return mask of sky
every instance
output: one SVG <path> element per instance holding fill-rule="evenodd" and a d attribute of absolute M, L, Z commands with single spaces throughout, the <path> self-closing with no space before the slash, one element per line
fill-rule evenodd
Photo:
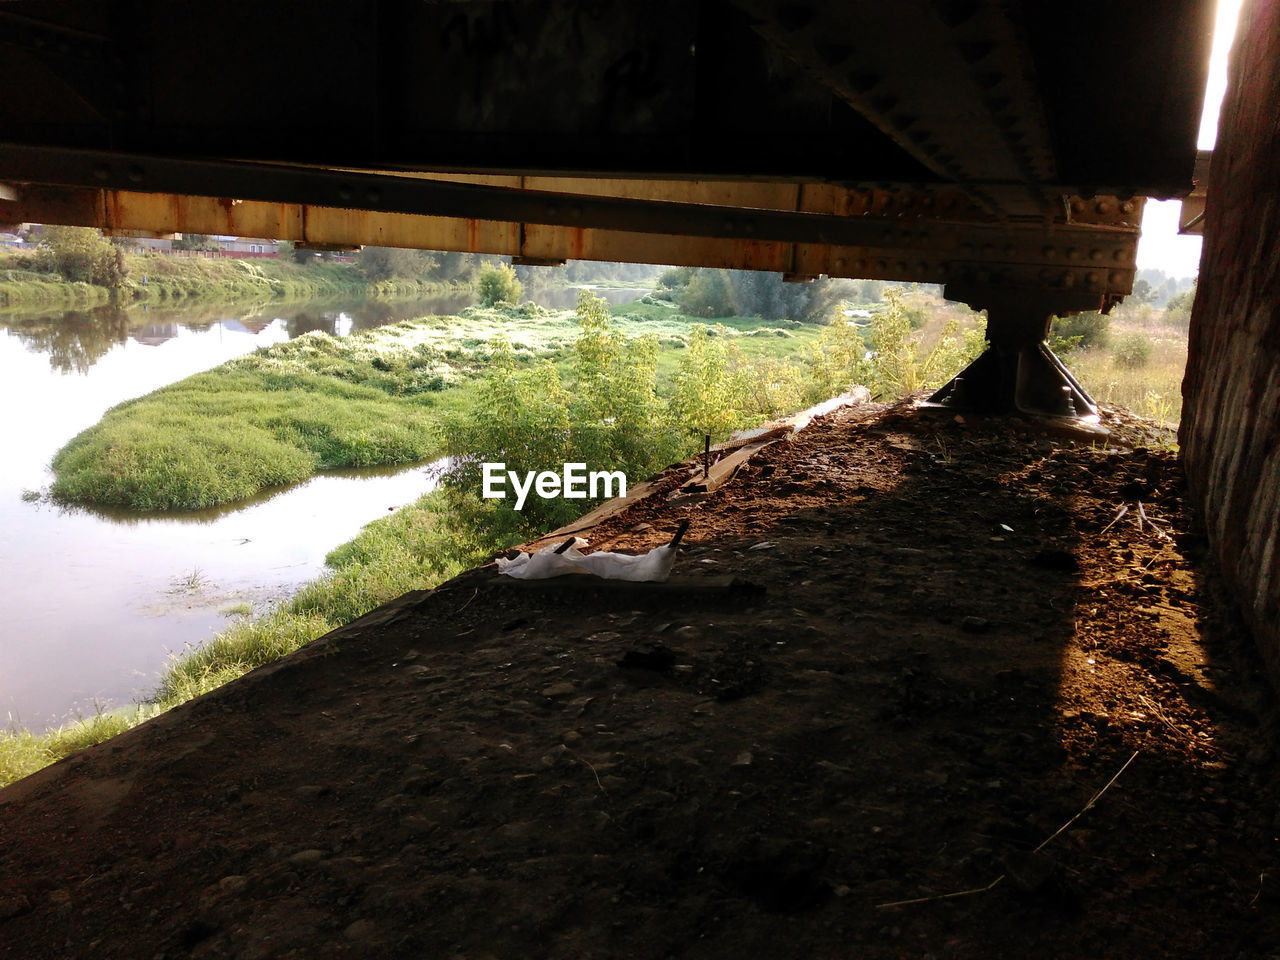
<path fill-rule="evenodd" d="M 1173 277 L 1192 277 L 1197 274 L 1202 242 L 1200 237 L 1178 235 L 1177 230 L 1181 201 L 1148 201 L 1145 205 L 1142 226 L 1142 232 L 1137 251 L 1137 265 L 1139 269 L 1159 269 Z M 1197 146 L 1201 150 L 1211 150 L 1216 140 L 1220 108 L 1227 82 L 1227 61 L 1242 0 L 1219 0 L 1211 58 Z"/>

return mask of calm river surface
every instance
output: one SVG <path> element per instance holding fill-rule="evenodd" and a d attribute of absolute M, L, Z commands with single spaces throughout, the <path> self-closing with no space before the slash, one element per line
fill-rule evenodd
<path fill-rule="evenodd" d="M 362 526 L 430 490 L 434 482 L 429 466 L 330 473 L 235 508 L 182 514 L 140 515 L 69 509 L 23 499 L 24 492 L 45 490 L 52 479 L 48 464 L 58 449 L 114 405 L 256 349 L 318 329 L 339 336 L 412 317 L 456 313 L 469 299 L 276 306 L 245 314 L 234 307 L 95 311 L 38 315 L 0 313 L 0 569 L 0 727 L 23 726 L 35 731 L 148 697 L 170 653 L 198 644 L 226 625 L 232 607 L 250 603 L 256 613 L 322 572 L 325 553 L 354 536 Z M 572 306 L 574 291 L 557 290 L 536 298 L 549 307 Z M 635 292 L 618 292 L 611 301 L 632 299 Z"/>

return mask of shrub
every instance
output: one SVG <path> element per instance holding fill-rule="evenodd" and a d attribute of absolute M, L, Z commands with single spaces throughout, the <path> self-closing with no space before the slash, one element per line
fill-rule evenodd
<path fill-rule="evenodd" d="M 477 286 L 482 306 L 491 307 L 500 302 L 517 303 L 523 292 L 523 286 L 510 264 L 488 265 L 481 272 Z"/>
<path fill-rule="evenodd" d="M 902 307 L 902 314 L 908 321 L 909 325 L 912 330 L 920 330 L 927 324 L 930 318 L 928 310 L 922 305 L 918 303 L 904 303 Z"/>
<path fill-rule="evenodd" d="M 939 387 L 980 354 L 984 346 L 983 338 L 976 330 L 960 331 L 960 321 L 954 318 L 947 322 L 937 343 L 926 351 L 911 328 L 910 322 L 903 308 L 901 288 L 890 288 L 885 291 L 886 310 L 876 315 L 871 328 L 873 394 L 895 397 L 904 396 L 921 389 Z"/>
<path fill-rule="evenodd" d="M 1130 368 L 1138 368 L 1145 367 L 1151 358 L 1153 348 L 1151 340 L 1147 335 L 1137 332 L 1131 332 L 1120 337 L 1113 350 L 1113 359 L 1117 365 Z"/>
<path fill-rule="evenodd" d="M 93 227 L 45 226 L 40 243 L 44 255 L 59 274 L 68 281 L 89 283 L 108 288 L 117 288 L 121 286 L 127 273 L 121 249 L 106 239 Z"/>
<path fill-rule="evenodd" d="M 1097 311 L 1088 311 L 1066 317 L 1055 317 L 1052 322 L 1049 344 L 1056 352 L 1066 352 L 1072 349 L 1106 346 L 1109 341 L 1110 318 Z"/>
<path fill-rule="evenodd" d="M 734 377 L 729 347 L 723 338 L 724 328 L 695 325 L 690 329 L 686 355 L 681 357 L 674 379 L 675 389 L 671 404 L 678 431 L 695 440 L 710 432 L 715 443 L 725 439 L 740 422 L 740 410 L 743 393 L 741 379 Z"/>
<path fill-rule="evenodd" d="M 438 263 L 422 251 L 411 249 L 365 246 L 360 251 L 357 261 L 360 271 L 372 282 L 397 279 L 417 279 L 425 274 Z"/>
<path fill-rule="evenodd" d="M 727 317 L 735 315 L 738 309 L 733 287 L 727 271 L 718 269 L 699 269 L 692 277 L 679 296 L 678 302 L 682 310 L 691 316 L 706 317 Z"/>
<path fill-rule="evenodd" d="M 659 288 L 666 291 L 677 291 L 689 285 L 694 273 L 694 267 L 672 267 L 661 274 L 658 280 Z M 670 293 L 663 297 L 671 300 Z"/>
<path fill-rule="evenodd" d="M 1191 289 L 1175 295 L 1166 303 L 1164 321 L 1169 326 L 1184 330 L 1189 327 L 1192 308 L 1197 288 L 1193 285 Z"/>

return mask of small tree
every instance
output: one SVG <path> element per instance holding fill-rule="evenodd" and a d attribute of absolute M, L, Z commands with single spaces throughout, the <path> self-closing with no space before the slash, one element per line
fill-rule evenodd
<path fill-rule="evenodd" d="M 733 288 L 726 270 L 719 269 L 699 269 L 694 274 L 679 296 L 678 302 L 682 310 L 689 315 L 703 317 L 727 317 L 735 315 L 738 310 Z"/>
<path fill-rule="evenodd" d="M 1106 346 L 1109 341 L 1111 319 L 1097 311 L 1086 311 L 1067 317 L 1055 317 L 1052 322 L 1049 345 L 1056 352 L 1064 353 L 1072 349 Z"/>
<path fill-rule="evenodd" d="M 371 246 L 364 246 L 358 255 L 358 266 L 362 273 L 371 281 L 379 281 L 399 278 L 414 279 L 421 277 L 437 265 L 437 261 L 419 250 Z"/>
<path fill-rule="evenodd" d="M 120 288 L 127 273 L 121 249 L 110 242 L 95 228 L 50 225 L 45 227 L 40 242 L 43 257 L 51 268 L 68 281 L 91 283 L 112 289 Z"/>
<path fill-rule="evenodd" d="M 676 438 L 669 428 L 666 405 L 656 394 L 658 338 L 654 333 L 628 340 L 614 325 L 607 301 L 584 290 L 578 296 L 577 310 L 580 333 L 573 345 L 574 359 L 573 400 L 571 406 L 575 449 L 584 459 L 635 475 L 658 469 L 679 453 Z"/>
<path fill-rule="evenodd" d="M 708 432 L 715 441 L 724 440 L 738 424 L 742 397 L 741 382 L 734 376 L 722 326 L 711 332 L 702 324 L 692 325 L 687 351 L 682 355 L 675 377 L 675 389 L 671 404 L 676 421 L 676 430 L 695 440 Z"/>
<path fill-rule="evenodd" d="M 927 351 L 923 349 L 903 308 L 901 287 L 890 287 L 885 292 L 886 309 L 874 318 L 871 330 L 875 392 L 888 396 L 904 396 L 921 389 L 939 387 L 982 351 L 982 337 L 975 331 L 961 332 L 958 319 L 948 320 L 938 341 Z"/>
<path fill-rule="evenodd" d="M 523 287 L 512 267 L 508 264 L 488 265 L 481 272 L 477 286 L 482 306 L 491 307 L 500 302 L 517 303 L 523 292 Z"/>
<path fill-rule="evenodd" d="M 1145 367 L 1150 360 L 1153 350 L 1152 342 L 1148 336 L 1140 332 L 1133 331 L 1125 334 L 1118 339 L 1113 351 L 1113 358 L 1116 365 L 1134 369 Z"/>
<path fill-rule="evenodd" d="M 1185 330 L 1189 327 L 1191 312 L 1195 297 L 1196 288 L 1193 284 L 1191 289 L 1177 294 L 1170 299 L 1165 308 L 1164 321 L 1167 325 Z"/>

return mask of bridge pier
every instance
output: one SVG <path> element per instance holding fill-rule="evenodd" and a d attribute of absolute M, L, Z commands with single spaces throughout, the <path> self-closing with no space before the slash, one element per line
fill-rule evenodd
<path fill-rule="evenodd" d="M 986 413 L 1015 413 L 1098 422 L 1097 404 L 1046 343 L 1053 312 L 1042 298 L 1014 294 L 983 297 L 988 314 L 986 335 L 989 345 L 985 352 L 929 398 L 929 402 L 964 411 Z"/>

